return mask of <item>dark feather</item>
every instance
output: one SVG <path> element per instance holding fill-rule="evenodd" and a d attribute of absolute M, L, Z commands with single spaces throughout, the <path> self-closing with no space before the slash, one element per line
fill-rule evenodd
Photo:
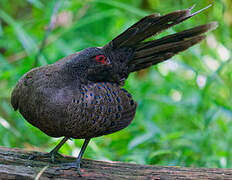
<path fill-rule="evenodd" d="M 191 13 L 192 7 L 185 10 L 181 10 L 170 13 L 162 16 L 155 14 L 150 15 L 143 18 L 114 39 L 104 47 L 105 51 L 117 54 L 120 50 L 126 53 L 130 51 L 134 53 L 128 58 L 123 58 L 123 56 L 120 56 L 120 60 L 112 59 L 115 64 L 119 64 L 121 70 L 126 69 L 128 73 L 120 78 L 127 78 L 128 74 L 132 72 L 140 70 L 156 64 L 166 60 L 170 58 L 176 54 L 183 51 L 205 39 L 206 36 L 203 34 L 209 31 L 214 29 L 218 26 L 216 22 L 211 22 L 211 23 L 195 27 L 175 34 L 169 35 L 159 39 L 146 42 L 143 42 L 144 40 L 161 32 L 192 17 L 211 6 L 210 5 L 194 13 Z M 125 64 L 120 64 L 122 62 Z M 116 55 L 112 56 L 115 57 Z"/>
<path fill-rule="evenodd" d="M 145 17 L 133 25 L 121 34 L 115 38 L 107 45 L 105 46 L 112 46 L 113 48 L 128 47 L 133 46 L 149 37 L 156 35 L 161 32 L 173 26 L 182 22 L 187 19 L 192 17 L 211 6 L 211 5 L 192 14 L 191 15 L 191 10 L 192 10 L 194 6 L 189 8 L 185 10 L 180 10 L 161 16 L 157 14 L 153 14 Z"/>
<path fill-rule="evenodd" d="M 128 64 L 130 71 L 132 72 L 140 70 L 164 61 L 170 58 L 176 54 L 183 51 L 205 39 L 206 36 L 201 34 L 216 28 L 217 27 L 217 23 L 213 22 L 205 25 L 200 26 L 187 30 L 171 35 L 164 37 L 160 39 L 147 42 L 139 44 L 137 49 L 135 51 L 134 57 Z"/>
<path fill-rule="evenodd" d="M 66 120 L 64 128 L 64 135 L 74 138 L 82 138 L 95 137 L 104 135 L 112 133 L 120 130 L 128 126 L 133 119 L 135 114 L 136 108 L 136 102 L 133 100 L 131 95 L 124 89 L 115 84 L 109 83 L 96 83 L 87 85 L 81 86 L 81 92 L 68 106 L 67 114 L 70 117 Z"/>

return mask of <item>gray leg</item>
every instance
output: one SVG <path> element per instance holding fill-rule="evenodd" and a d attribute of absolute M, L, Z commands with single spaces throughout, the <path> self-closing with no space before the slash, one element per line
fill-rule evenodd
<path fill-rule="evenodd" d="M 78 173 L 81 177 L 80 166 L 80 165 L 82 158 L 83 155 L 90 140 L 91 139 L 85 139 L 84 144 L 83 144 L 80 152 L 75 163 L 76 163 Z"/>
<path fill-rule="evenodd" d="M 36 158 L 41 156 L 42 157 L 51 157 L 51 160 L 53 164 L 55 160 L 55 155 L 59 155 L 58 152 L 58 151 L 69 138 L 68 137 L 64 137 L 54 149 L 48 153 L 43 155 L 37 155 L 39 156 L 35 155 L 31 155 L 29 156 L 29 160 L 32 160 Z"/>
<path fill-rule="evenodd" d="M 68 137 L 64 137 L 60 142 L 53 150 L 48 153 L 49 154 L 50 154 L 52 162 L 54 163 L 55 159 L 55 155 L 58 154 L 58 151 L 69 138 Z"/>
<path fill-rule="evenodd" d="M 58 170 L 62 169 L 65 170 L 73 168 L 77 168 L 77 171 L 80 176 L 81 176 L 80 166 L 82 158 L 83 155 L 90 140 L 90 138 L 86 138 L 88 139 L 85 139 L 84 144 L 83 144 L 80 152 L 78 156 L 76 161 L 71 163 L 66 163 L 62 165 L 65 166 L 57 169 Z"/>

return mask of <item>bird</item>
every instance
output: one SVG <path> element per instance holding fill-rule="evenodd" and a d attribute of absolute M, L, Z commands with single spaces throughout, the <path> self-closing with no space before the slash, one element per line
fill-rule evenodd
<path fill-rule="evenodd" d="M 28 122 L 39 129 L 44 133 L 52 137 L 63 137 L 56 147 L 48 154 L 53 162 L 59 150 L 68 139 L 84 139 L 83 145 L 75 162 L 65 163 L 64 168 L 76 168 L 78 174 L 81 176 L 81 170 L 80 168 L 82 157 L 91 139 L 97 137 L 113 133 L 126 128 L 134 118 L 136 113 L 137 104 L 130 93 L 123 87 L 127 78 L 130 74 L 157 64 L 162 62 L 200 42 L 206 38 L 205 33 L 217 28 L 217 22 L 211 22 L 188 29 L 156 39 L 151 40 L 147 39 L 156 35 L 196 15 L 209 7 L 208 6 L 193 13 L 191 12 L 193 7 L 168 13 L 164 15 L 156 14 L 152 14 L 144 17 L 134 24 L 103 47 L 91 47 L 75 53 L 55 62 L 55 63 L 39 67 L 33 68 L 20 79 L 14 88 L 11 95 L 11 103 L 14 109 L 19 111 Z"/>

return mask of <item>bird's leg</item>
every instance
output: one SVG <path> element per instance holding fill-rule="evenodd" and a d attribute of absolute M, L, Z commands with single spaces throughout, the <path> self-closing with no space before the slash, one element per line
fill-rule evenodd
<path fill-rule="evenodd" d="M 55 159 L 55 155 L 60 155 L 61 156 L 58 152 L 58 151 L 69 138 L 68 137 L 64 137 L 56 147 L 48 153 L 50 155 L 51 159 L 51 160 L 54 164 Z"/>
<path fill-rule="evenodd" d="M 64 166 L 57 169 L 59 170 L 65 170 L 73 168 L 77 168 L 77 171 L 80 176 L 81 176 L 80 166 L 82 158 L 83 155 L 90 140 L 90 138 L 86 138 L 83 145 L 82 146 L 82 147 L 78 156 L 75 162 L 69 163 L 65 163 L 61 166 Z"/>
<path fill-rule="evenodd" d="M 55 161 L 55 157 L 56 155 L 63 156 L 59 154 L 58 151 L 69 138 L 68 137 L 64 137 L 55 148 L 48 153 L 44 154 L 45 155 L 40 155 L 40 157 L 50 157 L 53 164 Z M 29 158 L 31 160 L 32 160 L 38 157 L 39 156 L 34 155 L 30 155 Z"/>

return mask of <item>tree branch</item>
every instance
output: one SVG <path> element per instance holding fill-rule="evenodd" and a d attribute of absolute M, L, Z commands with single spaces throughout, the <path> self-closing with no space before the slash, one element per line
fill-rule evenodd
<path fill-rule="evenodd" d="M 41 157 L 35 160 L 28 160 L 29 155 L 42 155 L 43 153 L 38 152 L 34 152 L 23 150 L 0 147 L 0 179 L 35 179 L 40 180 L 49 179 L 89 179 L 100 180 L 104 179 L 113 180 L 121 180 L 119 179 L 128 180 L 126 179 L 135 180 L 137 179 L 142 180 L 163 180 L 171 180 L 175 179 L 182 180 L 230 180 L 232 179 L 232 169 L 200 168 L 193 168 L 158 166 L 142 165 L 125 163 L 117 162 L 108 162 L 98 161 L 83 159 L 81 169 L 83 178 L 80 178 L 75 169 L 65 170 L 58 170 L 60 163 L 75 161 L 73 157 L 68 156 L 58 158 L 59 163 L 54 164 L 50 163 L 50 158 Z"/>

